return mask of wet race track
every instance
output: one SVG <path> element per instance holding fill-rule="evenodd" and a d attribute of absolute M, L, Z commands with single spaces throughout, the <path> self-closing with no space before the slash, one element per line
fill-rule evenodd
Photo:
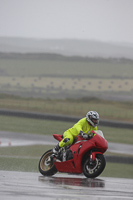
<path fill-rule="evenodd" d="M 81 175 L 57 174 L 52 177 L 45 177 L 38 173 L 18 172 L 0 171 L 0 199 L 3 200 L 25 200 L 23 199 L 30 200 L 39 200 L 43 199 L 50 200 L 89 200 L 87 199 L 94 200 L 128 200 L 133 199 L 133 180 L 131 179 L 106 178 L 101 177 L 94 179 L 88 179 Z"/>
<path fill-rule="evenodd" d="M 133 179 L 107 178 L 100 177 L 93 179 L 88 179 L 82 175 L 74 175 L 57 173 L 57 174 L 51 177 L 46 177 L 42 176 L 39 172 L 37 173 L 22 172 L 4 171 L 0 171 L 0 200 L 39 200 L 43 199 L 50 200 L 101 200 L 128 200 L 133 199 Z M 52 138 L 48 136 L 25 134 L 23 134 L 0 131 L 0 136 L 1 142 L 0 146 L 8 146 L 10 141 L 10 145 L 15 146 L 39 144 L 56 144 L 56 141 Z M 133 152 L 133 145 L 116 145 L 112 143 L 109 143 L 109 151 L 121 152 L 122 154 L 124 148 L 124 152 Z"/>

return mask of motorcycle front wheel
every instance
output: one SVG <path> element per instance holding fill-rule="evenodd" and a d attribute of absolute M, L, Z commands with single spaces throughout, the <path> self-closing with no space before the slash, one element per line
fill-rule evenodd
<path fill-rule="evenodd" d="M 54 164 L 52 158 L 51 160 L 52 150 L 48 150 L 48 151 L 44 153 L 40 159 L 38 168 L 39 168 L 40 173 L 45 176 L 51 176 L 57 173 L 57 170 Z"/>
<path fill-rule="evenodd" d="M 106 165 L 106 161 L 104 157 L 105 156 L 101 154 L 97 154 L 95 157 L 95 160 L 92 162 L 90 162 L 90 158 L 86 159 L 86 160 L 83 165 L 83 174 L 88 178 L 94 178 L 100 175 L 103 171 Z"/>

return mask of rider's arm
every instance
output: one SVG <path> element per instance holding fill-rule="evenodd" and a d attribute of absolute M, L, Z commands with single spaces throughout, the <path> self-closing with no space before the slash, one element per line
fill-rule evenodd
<path fill-rule="evenodd" d="M 83 130 L 82 126 L 83 128 L 82 121 L 83 119 L 80 120 L 71 128 L 67 130 L 70 131 L 70 132 L 75 138 L 79 133 L 80 131 L 84 131 Z"/>
<path fill-rule="evenodd" d="M 79 120 L 74 126 L 75 129 L 77 134 L 76 134 L 77 136 L 80 132 L 81 130 L 83 133 L 83 127 L 86 120 L 84 117 L 83 119 Z"/>

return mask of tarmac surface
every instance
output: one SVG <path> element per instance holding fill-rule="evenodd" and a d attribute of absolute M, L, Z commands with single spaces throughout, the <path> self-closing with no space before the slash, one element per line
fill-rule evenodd
<path fill-rule="evenodd" d="M 108 178 L 103 178 L 88 179 L 81 175 L 57 174 L 52 177 L 45 177 L 37 173 L 22 172 L 6 171 L 0 171 L 0 199 L 5 200 L 44 200 L 84 200 L 89 200 L 87 199 L 94 200 L 133 200 L 133 179 Z"/>

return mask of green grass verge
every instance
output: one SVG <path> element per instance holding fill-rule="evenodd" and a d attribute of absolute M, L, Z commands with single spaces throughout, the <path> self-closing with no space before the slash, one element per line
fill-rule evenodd
<path fill-rule="evenodd" d="M 29 98 L 20 98 L 15 96 L 5 95 L 0 94 L 0 109 L 9 109 L 16 110 L 29 111 L 45 113 L 60 114 L 62 114 L 72 116 L 85 116 L 87 111 L 91 110 L 95 110 L 100 114 L 100 118 L 104 119 L 119 120 L 130 122 L 133 122 L 133 111 L 132 113 L 133 107 L 133 102 L 119 102 L 107 101 L 94 98 L 87 98 L 72 100 L 56 100 Z"/>
<path fill-rule="evenodd" d="M 0 156 L 18 157 L 17 158 L 25 157 L 25 159 L 32 158 L 34 159 L 35 158 L 39 157 L 46 151 L 54 147 L 51 145 L 32 145 L 30 146 L 14 146 L 8 147 L 10 146 L 6 147 L 0 147 Z"/>
<path fill-rule="evenodd" d="M 118 61 L 112 59 L 102 59 L 87 60 L 79 57 L 77 60 L 75 58 L 74 60 L 70 58 L 66 59 L 65 57 L 59 58 L 53 58 L 45 59 L 47 58 L 42 59 L 29 58 L 25 54 L 25 57 L 21 58 L 18 57 L 14 58 L 7 58 L 9 59 L 0 58 L 0 68 L 2 75 L 6 75 L 14 77 L 19 76 L 24 78 L 25 77 L 32 77 L 36 76 L 41 77 L 45 76 L 64 77 L 87 77 L 112 78 L 112 77 L 116 78 L 120 77 L 121 78 L 132 78 L 133 76 L 133 65 L 131 60 L 124 60 L 122 59 Z M 125 69 L 126 67 L 126 71 L 125 73 Z"/>
<path fill-rule="evenodd" d="M 1 147 L 0 150 L 0 170 L 18 171 L 24 171 L 33 172 L 37 172 L 38 170 L 38 165 L 39 159 L 43 153 L 49 149 L 53 148 L 53 146 L 47 145 L 37 145 L 33 146 L 29 146 L 11 147 Z"/>
<path fill-rule="evenodd" d="M 106 177 L 112 177 L 125 178 L 129 178 L 133 179 L 133 166 L 132 164 L 128 164 L 114 163 L 107 162 L 106 165 L 105 169 L 101 175 L 101 176 Z"/>
<path fill-rule="evenodd" d="M 7 131 L 25 133 L 37 134 L 48 135 L 57 134 L 61 134 L 66 130 L 74 125 L 74 123 L 67 122 L 63 122 L 50 120 L 42 120 L 25 118 L 21 118 L 4 116 L 0 116 L 0 130 Z M 99 126 L 99 129 L 103 131 L 104 135 L 108 142 L 112 142 L 129 144 L 133 144 L 132 130 L 130 129 L 115 128 L 109 127 Z"/>
<path fill-rule="evenodd" d="M 11 171 L 16 171 L 31 172 L 37 172 L 38 170 L 38 166 L 39 158 L 18 158 L 6 157 L 6 158 L 4 157 L 0 157 L 0 170 Z"/>

